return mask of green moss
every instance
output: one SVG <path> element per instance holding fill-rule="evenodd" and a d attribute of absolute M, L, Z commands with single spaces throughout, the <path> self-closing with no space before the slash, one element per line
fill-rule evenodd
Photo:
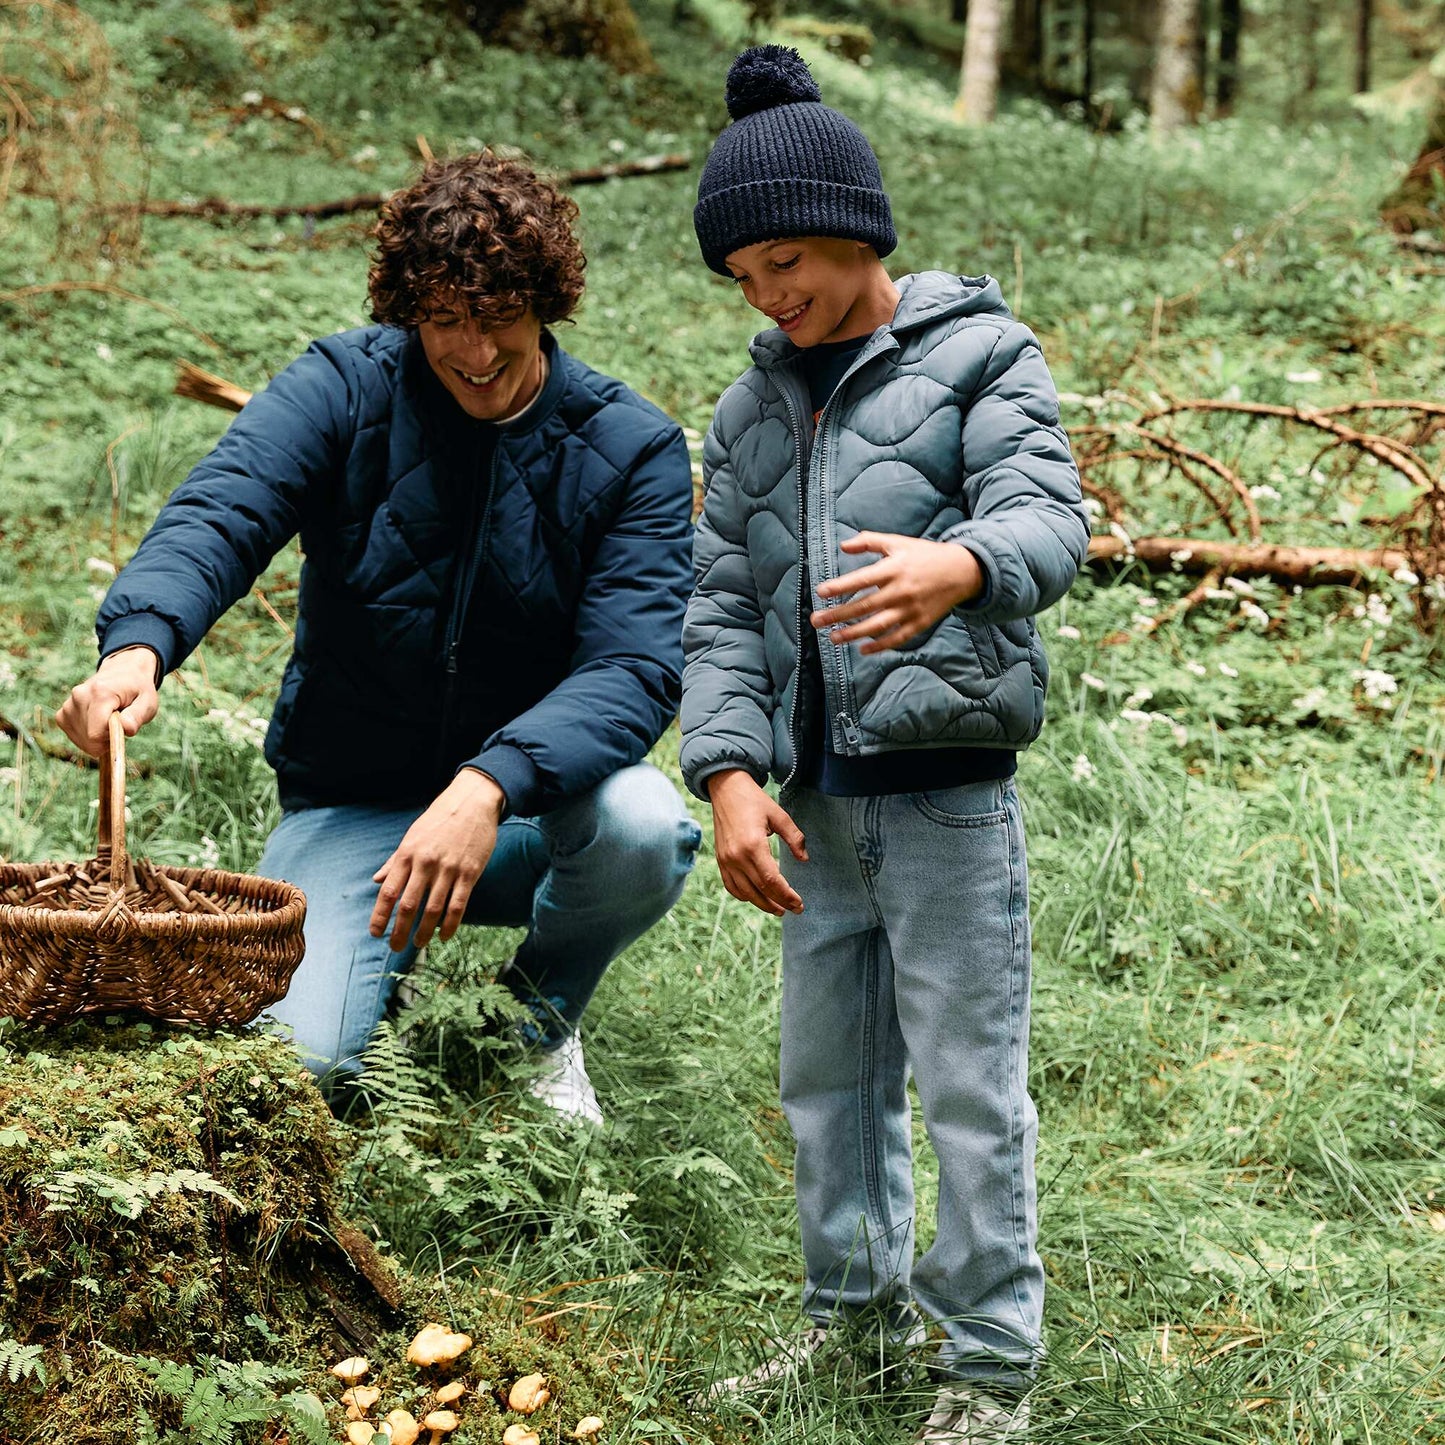
<path fill-rule="evenodd" d="M 110 1020 L 45 1031 L 0 1025 L 0 1337 L 42 1347 L 50 1387 L 41 1398 L 23 1391 L 0 1400 L 0 1439 L 28 1439 L 44 1423 L 49 1437 L 81 1442 L 155 1400 L 154 1382 L 123 1357 L 267 1359 L 300 1368 L 337 1358 L 400 1322 L 383 1295 L 399 1304 L 402 1289 L 335 1212 L 334 1182 L 344 1154 L 344 1136 L 293 1051 L 280 1040 L 253 1033 L 190 1033 L 142 1023 Z M 351 1241 L 356 1263 L 336 1241 Z"/>

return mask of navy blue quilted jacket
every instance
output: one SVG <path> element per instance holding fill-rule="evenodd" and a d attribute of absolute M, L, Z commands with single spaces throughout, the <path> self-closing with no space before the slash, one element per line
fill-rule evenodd
<path fill-rule="evenodd" d="M 426 804 L 467 764 L 483 769 L 503 786 L 511 814 L 540 814 L 643 758 L 674 715 L 680 689 L 682 617 L 690 582 L 691 488 L 688 454 L 679 427 L 621 383 L 585 367 L 543 334 L 552 367 L 543 391 L 521 418 L 499 427 L 491 467 L 479 465 L 478 428 L 443 390 L 412 332 L 375 325 L 318 341 L 258 394 L 170 500 L 104 600 L 97 622 L 102 656 L 138 642 L 153 647 L 169 672 L 193 650 L 217 618 L 248 591 L 278 549 L 299 532 L 304 557 L 294 652 L 286 668 L 265 744 L 284 806 Z"/>

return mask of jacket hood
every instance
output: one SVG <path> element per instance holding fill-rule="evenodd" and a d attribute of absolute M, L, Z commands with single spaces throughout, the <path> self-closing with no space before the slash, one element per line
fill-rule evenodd
<path fill-rule="evenodd" d="M 1008 319 L 1013 315 L 1005 302 L 998 282 L 990 276 L 968 277 L 937 270 L 906 275 L 896 281 L 900 298 L 893 320 L 876 331 L 871 339 L 870 348 L 886 336 L 899 336 L 916 327 L 952 317 L 993 315 Z M 796 357 L 801 350 L 779 328 L 772 328 L 757 335 L 749 346 L 754 363 L 766 369 Z"/>

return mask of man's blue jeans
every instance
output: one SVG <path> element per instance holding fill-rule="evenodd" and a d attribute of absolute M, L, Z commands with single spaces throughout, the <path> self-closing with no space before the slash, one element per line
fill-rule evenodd
<path fill-rule="evenodd" d="M 609 962 L 663 916 L 680 895 L 701 835 L 672 783 L 652 765 L 642 764 L 617 772 L 594 790 L 539 818 L 506 818 L 499 829 L 496 847 L 470 898 L 464 922 L 529 929 L 502 981 L 552 1023 L 542 1042 L 555 1044 L 577 1023 Z M 365 1047 L 417 951 L 413 942 L 394 954 L 388 940 L 371 938 L 367 928 L 379 887 L 371 878 L 396 847 L 421 810 L 341 806 L 288 811 L 268 840 L 256 872 L 296 883 L 307 894 L 306 951 L 286 996 L 269 1015 L 289 1027 L 306 1063 L 317 1076 L 355 1074 Z"/>
<path fill-rule="evenodd" d="M 795 1181 L 806 1269 L 804 1310 L 820 1322 L 870 1309 L 904 1320 L 913 1301 L 946 1332 L 941 1364 L 958 1377 L 984 1379 L 1028 1373 L 1039 1360 L 1044 1275 L 1036 1249 L 1035 1147 L 1038 1117 L 1027 1091 L 1030 949 L 1026 864 L 1020 805 L 1012 781 L 990 781 L 929 793 L 841 799 L 798 788 L 783 800 L 805 835 L 810 861 L 799 864 L 783 849 L 784 873 L 804 900 L 804 912 L 783 919 L 782 1101 L 797 1144 Z M 939 1163 L 938 1233 L 930 1249 L 915 1262 L 909 1068 Z"/>

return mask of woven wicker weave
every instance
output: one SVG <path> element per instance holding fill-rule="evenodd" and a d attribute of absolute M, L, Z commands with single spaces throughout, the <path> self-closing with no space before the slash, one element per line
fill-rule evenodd
<path fill-rule="evenodd" d="M 99 846 L 96 858 L 80 864 L 0 864 L 0 1014 L 35 1023 L 55 1023 L 90 1013 L 134 1010 L 160 1020 L 213 1026 L 244 1024 L 284 995 L 303 951 L 304 894 L 289 883 L 210 869 L 162 867 L 129 857 L 126 850 L 124 734 L 118 714 L 110 719 L 109 753 L 101 758 Z"/>

